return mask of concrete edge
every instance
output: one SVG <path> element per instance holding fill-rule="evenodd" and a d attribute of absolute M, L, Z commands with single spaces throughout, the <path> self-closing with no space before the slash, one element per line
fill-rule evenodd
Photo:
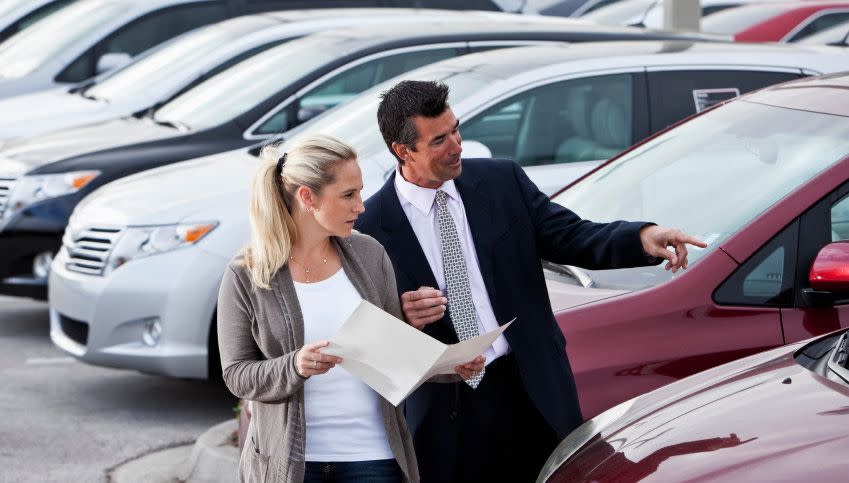
<path fill-rule="evenodd" d="M 183 481 L 237 482 L 238 482 L 238 469 L 240 456 L 238 448 L 232 445 L 232 437 L 238 428 L 238 423 L 235 418 L 218 424 L 210 428 L 199 437 L 192 448 L 191 454 L 178 473 L 178 478 Z"/>

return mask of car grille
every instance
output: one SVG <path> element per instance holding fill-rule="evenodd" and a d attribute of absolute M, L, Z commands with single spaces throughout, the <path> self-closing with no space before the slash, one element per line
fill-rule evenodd
<path fill-rule="evenodd" d="M 89 228 L 73 232 L 69 228 L 66 232 L 62 242 L 68 252 L 69 260 L 66 264 L 67 270 L 93 275 L 102 275 L 110 253 L 121 232 L 121 228 Z"/>
<path fill-rule="evenodd" d="M 16 178 L 9 177 L 0 175 L 0 217 L 1 219 L 4 215 L 10 195 L 15 183 Z"/>
<path fill-rule="evenodd" d="M 68 338 L 84 346 L 87 345 L 87 340 L 89 331 L 89 327 L 87 323 L 59 314 L 59 318 L 62 331 Z"/>

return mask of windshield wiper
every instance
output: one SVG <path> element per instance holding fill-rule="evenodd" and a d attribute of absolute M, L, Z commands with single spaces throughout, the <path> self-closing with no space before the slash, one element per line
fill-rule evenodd
<path fill-rule="evenodd" d="M 189 131 L 191 127 L 179 121 L 163 120 L 158 119 L 152 116 L 149 117 L 157 124 L 173 128 L 182 131 Z"/>
<path fill-rule="evenodd" d="M 101 102 L 108 103 L 108 101 L 104 98 L 98 97 L 88 93 L 88 89 L 84 89 L 78 92 L 78 94 L 82 97 L 86 99 L 92 100 L 97 102 Z"/>
<path fill-rule="evenodd" d="M 844 332 L 835 346 L 827 362 L 827 368 L 835 375 L 841 379 L 846 383 L 849 384 L 849 360 L 849 333 Z"/>
<path fill-rule="evenodd" d="M 95 83 L 94 79 L 89 79 L 79 83 L 71 87 L 68 91 L 68 93 L 73 94 L 79 94 L 86 90 L 90 87 Z"/>
<path fill-rule="evenodd" d="M 595 287 L 595 283 L 587 272 L 577 267 L 569 265 L 559 265 L 546 260 L 543 260 L 542 264 L 544 268 L 560 274 L 568 276 L 576 280 L 583 288 L 591 288 Z"/>
<path fill-rule="evenodd" d="M 849 339 L 845 335 L 841 340 L 835 353 L 835 362 L 840 366 L 846 369 L 849 369 Z"/>

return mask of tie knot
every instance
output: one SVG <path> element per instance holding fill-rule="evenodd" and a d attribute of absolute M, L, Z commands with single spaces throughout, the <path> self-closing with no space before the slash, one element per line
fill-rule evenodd
<path fill-rule="evenodd" d="M 435 196 L 435 200 L 437 204 L 440 208 L 446 206 L 447 194 L 447 193 L 442 190 L 437 190 Z"/>

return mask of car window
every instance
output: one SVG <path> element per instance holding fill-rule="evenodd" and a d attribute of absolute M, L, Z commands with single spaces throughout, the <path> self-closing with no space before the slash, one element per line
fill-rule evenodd
<path fill-rule="evenodd" d="M 830 215 L 831 241 L 838 241 L 849 240 L 849 196 L 846 196 L 831 206 Z"/>
<path fill-rule="evenodd" d="M 475 116 L 462 126 L 463 139 L 482 142 L 492 152 L 492 156 L 514 159 L 523 166 L 531 166 L 607 159 L 632 144 L 633 79 L 631 74 L 618 74 L 557 82 L 529 90 L 503 101 Z"/>
<path fill-rule="evenodd" d="M 206 2 L 195 4 L 185 5 L 163 9 L 135 20 L 107 37 L 78 58 L 56 78 L 61 82 L 79 82 L 95 75 L 98 58 L 107 53 L 124 53 L 134 56 L 154 46 L 191 29 L 221 20 L 227 17 L 227 6 L 217 2 Z"/>
<path fill-rule="evenodd" d="M 23 6 L 30 2 L 30 0 L 5 0 L 0 2 L 0 17 L 8 15 L 14 12 Z"/>
<path fill-rule="evenodd" d="M 11 37 L 0 45 L 0 77 L 17 78 L 25 76 L 47 65 L 65 53 L 68 48 L 96 33 L 122 15 L 129 8 L 123 3 L 103 3 L 77 2 L 53 14 L 29 28 Z"/>
<path fill-rule="evenodd" d="M 775 237 L 746 261 L 724 282 L 718 287 L 714 294 L 714 301 L 719 304 L 726 305 L 790 306 L 793 302 L 794 279 L 798 230 L 798 222 L 794 221 Z"/>
<path fill-rule="evenodd" d="M 705 6 L 701 8 L 701 12 L 702 18 L 718 12 L 731 8 L 738 6 L 734 4 L 721 4 L 719 5 Z"/>
<path fill-rule="evenodd" d="M 340 41 L 337 37 L 320 35 L 300 38 L 266 50 L 235 65 L 206 80 L 171 100 L 155 112 L 155 120 L 185 125 L 193 129 L 205 129 L 229 121 L 281 93 L 284 89 L 305 77 L 313 75 L 340 54 Z"/>
<path fill-rule="evenodd" d="M 838 45 L 842 46 L 846 45 L 846 40 L 849 35 L 849 21 L 844 22 L 836 25 L 804 38 L 799 41 L 800 44 L 815 45 Z"/>
<path fill-rule="evenodd" d="M 690 249 L 689 261 L 692 266 L 774 204 L 849 154 L 849 142 L 840 130 L 849 126 L 849 120 L 843 117 L 777 107 L 740 100 L 735 101 L 691 120 L 644 143 L 594 172 L 552 199 L 593 222 L 606 222 L 625 219 L 648 220 L 664 226 L 675 226 L 707 242 L 707 249 Z M 616 270 L 590 271 L 591 277 L 599 288 L 642 288 L 664 282 L 674 275 L 658 267 Z M 824 230 L 828 222 L 824 220 L 819 226 Z"/>
<path fill-rule="evenodd" d="M 214 26 L 196 30 L 162 46 L 152 50 L 124 68 L 118 69 L 109 74 L 86 92 L 90 96 L 113 103 L 141 97 L 160 99 L 165 95 L 173 95 L 175 88 L 180 88 L 185 81 L 195 76 L 210 64 L 212 59 L 218 57 L 221 64 L 204 74 L 203 78 L 211 77 L 219 72 L 260 52 L 281 44 L 283 40 L 271 42 L 238 54 L 225 61 L 219 57 L 228 50 L 222 48 L 248 33 L 261 27 L 251 18 L 243 18 L 239 26 L 239 19 L 231 21 L 229 28 L 218 28 Z"/>
<path fill-rule="evenodd" d="M 374 59 L 356 66 L 325 81 L 302 96 L 296 106 L 287 106 L 271 117 L 257 128 L 253 133 L 264 135 L 280 133 L 295 127 L 303 121 L 346 101 L 367 89 L 383 81 L 419 67 L 463 54 L 464 49 L 451 47 L 405 52 Z"/>
<path fill-rule="evenodd" d="M 14 22 L 3 30 L 0 34 L 0 43 L 15 34 L 25 29 L 54 12 L 77 0 L 55 0 L 35 9 Z M 9 7 L 16 7 L 19 2 L 9 2 Z M 4 14 L 2 4 L 0 6 L 0 15 Z"/>
<path fill-rule="evenodd" d="M 790 42 L 794 42 L 810 36 L 817 33 L 849 20 L 849 11 L 827 13 L 817 16 L 801 29 L 791 36 L 788 40 Z"/>
<path fill-rule="evenodd" d="M 580 16 L 587 14 L 601 8 L 612 4 L 622 0 L 600 0 L 591 5 L 587 8 L 582 8 L 578 10 Z M 548 14 L 546 11 L 542 13 Z"/>
<path fill-rule="evenodd" d="M 714 104 L 753 90 L 801 77 L 799 73 L 734 70 L 679 70 L 671 71 L 649 72 L 648 77 L 652 132 L 658 131 L 688 116 L 705 109 Z"/>
<path fill-rule="evenodd" d="M 771 18 L 781 14 L 787 9 L 782 5 L 766 5 L 756 5 L 733 8 L 718 12 L 702 19 L 701 24 L 701 30 L 704 32 L 731 35 L 737 34 Z"/>

